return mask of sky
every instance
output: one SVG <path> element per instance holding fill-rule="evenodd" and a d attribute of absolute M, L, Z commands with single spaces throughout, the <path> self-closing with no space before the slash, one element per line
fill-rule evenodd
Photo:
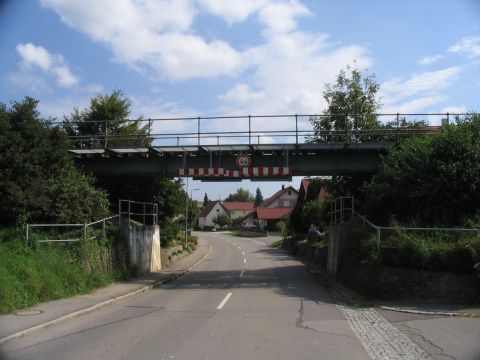
<path fill-rule="evenodd" d="M 333 83 L 339 71 L 349 66 L 375 76 L 380 86 L 379 96 L 382 103 L 381 113 L 460 113 L 479 110 L 480 74 L 480 0 L 408 0 L 396 1 L 374 0 L 172 0 L 0 0 L 0 102 L 7 104 L 27 96 L 37 98 L 42 116 L 61 119 L 75 108 L 84 109 L 92 97 L 119 89 L 132 101 L 130 118 L 154 118 L 289 114 L 317 114 L 325 111 L 326 103 L 322 96 L 326 84 Z M 206 192 L 210 199 L 223 198 L 240 186 L 254 192 L 258 186 L 266 198 L 285 185 L 299 186 L 300 178 L 293 178 L 292 182 L 220 182 L 213 183 L 189 182 L 189 192 L 194 188 L 193 198 L 201 200 Z M 165 122 L 155 124 L 157 132 L 188 131 L 191 123 Z M 219 120 L 211 128 L 217 130 L 244 130 L 245 121 Z M 271 119 L 255 124 L 259 129 L 285 129 L 292 125 L 279 120 Z M 434 124 L 439 124 L 440 117 L 426 117 Z"/>

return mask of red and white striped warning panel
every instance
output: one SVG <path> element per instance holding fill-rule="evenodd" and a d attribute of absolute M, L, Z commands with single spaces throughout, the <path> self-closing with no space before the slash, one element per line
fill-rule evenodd
<path fill-rule="evenodd" d="M 177 169 L 177 176 L 184 176 L 207 177 L 235 177 L 239 178 L 242 177 L 283 176 L 290 176 L 292 172 L 290 167 L 249 167 L 247 168 L 243 168 L 239 170 L 232 170 L 221 168 L 183 168 Z"/>

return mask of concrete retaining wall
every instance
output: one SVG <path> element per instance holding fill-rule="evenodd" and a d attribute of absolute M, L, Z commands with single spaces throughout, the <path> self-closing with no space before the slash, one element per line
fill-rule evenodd
<path fill-rule="evenodd" d="M 161 270 L 160 236 L 160 229 L 158 225 L 149 225 L 145 226 L 129 225 L 126 229 L 129 247 L 129 257 L 131 265 L 137 265 L 140 273 L 148 273 L 148 272 Z"/>

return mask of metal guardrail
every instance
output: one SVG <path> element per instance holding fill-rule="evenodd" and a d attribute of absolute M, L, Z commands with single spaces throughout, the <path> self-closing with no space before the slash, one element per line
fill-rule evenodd
<path fill-rule="evenodd" d="M 480 237 L 480 229 L 464 228 L 438 228 L 416 227 L 399 227 L 379 226 L 374 224 L 362 215 L 355 211 L 354 204 L 354 197 L 339 197 L 335 199 L 333 204 L 338 204 L 339 207 L 333 206 L 335 215 L 331 215 L 331 223 L 344 223 L 346 219 L 349 219 L 354 216 L 358 217 L 362 221 L 364 225 L 367 225 L 375 231 L 376 235 L 376 241 L 377 251 L 380 251 L 381 243 L 382 231 L 406 231 L 429 232 L 457 232 L 476 233 Z M 342 205 L 351 201 L 351 206 L 347 207 Z M 340 215 L 336 215 L 338 212 Z"/>
<path fill-rule="evenodd" d="M 55 228 L 59 229 L 72 228 L 76 228 L 80 231 L 76 234 L 77 237 L 65 239 L 46 239 L 38 240 L 39 243 L 62 243 L 77 242 L 83 239 L 88 239 L 88 229 L 100 224 L 103 225 L 101 229 L 105 232 L 107 222 L 111 222 L 115 219 L 118 219 L 118 225 L 121 225 L 122 221 L 122 216 L 127 216 L 129 224 L 133 217 L 143 219 L 142 224 L 146 226 L 147 218 L 151 217 L 154 225 L 158 224 L 158 204 L 145 202 L 141 202 L 119 199 L 119 210 L 118 214 L 98 220 L 93 222 L 81 224 L 26 224 L 25 229 L 25 239 L 27 244 L 29 243 L 31 235 L 31 230 L 35 228 Z M 138 206 L 143 210 L 136 210 L 137 212 L 132 212 L 132 207 Z M 127 208 L 127 211 L 122 211 L 122 206 Z M 152 208 L 151 212 L 147 212 L 148 207 Z M 94 239 L 95 235 L 89 238 Z"/>
<path fill-rule="evenodd" d="M 96 123 L 103 133 L 99 134 L 70 136 L 75 148 L 122 148 L 130 147 L 143 148 L 155 146 L 219 145 L 244 144 L 250 145 L 272 143 L 298 144 L 311 141 L 314 135 L 316 142 L 339 143 L 354 142 L 385 142 L 394 143 L 399 141 L 402 137 L 431 134 L 436 132 L 437 127 L 424 127 L 414 128 L 410 126 L 401 126 L 403 119 L 416 120 L 420 117 L 431 119 L 438 118 L 442 124 L 449 123 L 451 117 L 463 116 L 467 113 L 378 113 L 369 115 L 361 114 L 307 114 L 244 116 L 222 116 L 148 119 L 124 119 L 128 123 L 139 123 L 148 125 L 148 133 L 139 135 L 115 134 L 109 134 L 108 124 L 114 120 L 85 121 L 81 123 Z M 343 117 L 354 123 L 367 116 L 375 116 L 381 121 L 390 123 L 390 127 L 362 130 L 354 128 L 350 130 L 328 130 L 314 129 L 309 119 L 320 119 L 326 117 Z M 158 128 L 186 128 L 185 132 L 167 132 L 151 131 L 156 124 Z M 242 125 L 242 130 L 232 131 L 232 122 L 243 122 L 249 122 Z M 225 121 L 224 128 L 229 130 L 220 130 L 218 124 L 213 123 L 219 120 Z M 280 130 L 271 130 L 274 124 L 278 126 Z M 181 127 L 176 122 L 182 122 Z M 166 125 L 173 122 L 170 126 Z"/>

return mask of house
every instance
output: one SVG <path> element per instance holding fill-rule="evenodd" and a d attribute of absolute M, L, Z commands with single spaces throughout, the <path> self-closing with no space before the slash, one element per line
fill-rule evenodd
<path fill-rule="evenodd" d="M 313 195 L 308 193 L 309 186 L 311 182 L 309 179 L 302 179 L 300 185 L 297 202 L 298 203 L 303 206 L 304 203 L 308 200 L 307 197 L 308 195 L 312 196 Z M 328 194 L 324 187 L 321 187 L 319 192 L 317 196 L 316 194 L 316 199 L 321 202 L 322 201 L 328 196 Z"/>
<path fill-rule="evenodd" d="M 282 189 L 263 202 L 262 204 L 244 218 L 242 222 L 243 226 L 258 226 L 262 229 L 275 230 L 275 224 L 281 220 L 287 221 L 296 203 L 298 196 L 298 191 L 290 186 L 286 188 L 282 185 Z"/>
<path fill-rule="evenodd" d="M 227 201 L 223 202 L 223 204 L 224 208 L 229 212 L 230 217 L 232 221 L 237 219 L 242 218 L 252 211 L 254 210 L 254 204 L 250 202 L 228 202 Z"/>
<path fill-rule="evenodd" d="M 204 229 L 206 227 L 211 227 L 215 226 L 214 220 L 221 214 L 225 214 L 229 216 L 228 210 L 224 207 L 220 201 L 210 201 L 203 209 L 200 214 L 198 220 L 200 229 Z"/>

